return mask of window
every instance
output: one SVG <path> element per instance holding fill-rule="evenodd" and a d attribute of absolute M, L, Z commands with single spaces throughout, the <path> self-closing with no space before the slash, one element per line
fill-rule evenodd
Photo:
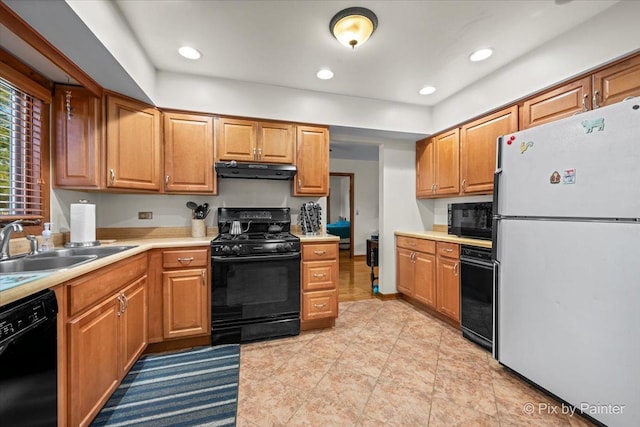
<path fill-rule="evenodd" d="M 47 139 L 43 121 L 49 120 L 42 114 L 48 110 L 43 102 L 13 85 L 8 81 L 0 77 L 0 219 L 3 223 L 18 219 L 24 219 L 26 224 L 39 224 L 49 215 L 46 208 L 48 187 L 44 188 L 43 169 L 44 161 L 41 148 Z"/>

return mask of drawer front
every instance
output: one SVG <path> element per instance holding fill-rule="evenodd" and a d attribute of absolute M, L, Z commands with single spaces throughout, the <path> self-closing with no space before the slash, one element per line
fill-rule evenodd
<path fill-rule="evenodd" d="M 403 236 L 396 236 L 396 246 L 420 252 L 435 254 L 436 252 L 436 242 L 432 240 L 423 239 L 407 237 Z"/>
<path fill-rule="evenodd" d="M 163 251 L 163 268 L 200 267 L 207 267 L 210 261 L 207 249 L 180 249 L 176 250 L 167 250 Z"/>
<path fill-rule="evenodd" d="M 310 244 L 304 244 L 302 248 L 302 257 L 303 261 L 313 261 L 322 260 L 337 259 L 337 249 L 338 245 L 336 241 L 336 243 Z"/>
<path fill-rule="evenodd" d="M 338 314 L 338 305 L 337 290 L 327 290 L 329 291 L 303 292 L 302 316 L 302 320 L 306 321 L 327 318 L 335 318 Z"/>
<path fill-rule="evenodd" d="M 440 256 L 457 259 L 459 258 L 459 245 L 454 243 L 438 242 L 437 247 L 438 255 Z"/>
<path fill-rule="evenodd" d="M 68 297 L 68 315 L 72 317 L 106 297 L 113 294 L 132 281 L 146 273 L 147 269 L 147 254 L 144 253 L 102 268 L 96 271 L 72 280 L 67 283 Z"/>
<path fill-rule="evenodd" d="M 338 264 L 336 260 L 331 261 L 309 262 L 303 262 L 303 280 L 302 287 L 304 291 L 309 291 L 325 289 L 335 289 L 338 278 Z"/>

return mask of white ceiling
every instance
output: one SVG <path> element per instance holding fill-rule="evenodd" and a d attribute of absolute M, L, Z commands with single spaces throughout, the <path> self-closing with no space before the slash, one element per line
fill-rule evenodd
<path fill-rule="evenodd" d="M 155 69 L 224 78 L 427 106 L 434 105 L 492 72 L 614 5 L 617 1 L 551 0 L 477 1 L 326 1 L 304 0 L 299 1 L 135 0 L 114 0 Z M 353 50 L 341 46 L 329 32 L 329 23 L 333 15 L 344 8 L 353 6 L 367 7 L 376 13 L 379 23 L 377 30 L 366 44 Z M 494 56 L 479 64 L 468 61 L 468 55 L 479 47 L 494 47 Z M 196 48 L 203 54 L 199 61 L 184 60 L 176 51 L 184 43 Z M 327 81 L 318 80 L 315 73 L 322 67 L 332 68 L 336 77 Z M 435 86 L 438 90 L 431 96 L 418 95 L 418 90 L 425 85 Z"/>

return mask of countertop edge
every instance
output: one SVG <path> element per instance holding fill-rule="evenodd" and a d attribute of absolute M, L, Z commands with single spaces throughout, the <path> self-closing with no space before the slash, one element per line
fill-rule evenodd
<path fill-rule="evenodd" d="M 432 231 L 411 232 L 407 231 L 395 231 L 393 235 L 400 236 L 411 237 L 423 239 L 439 241 L 473 246 L 487 248 L 492 248 L 492 242 L 489 240 L 466 238 L 450 235 L 444 232 Z"/>

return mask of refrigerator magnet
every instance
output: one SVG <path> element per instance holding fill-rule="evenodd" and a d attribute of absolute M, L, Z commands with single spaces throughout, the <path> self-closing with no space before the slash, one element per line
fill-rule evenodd
<path fill-rule="evenodd" d="M 589 120 L 584 120 L 582 121 L 582 125 L 585 130 L 585 133 L 591 133 L 594 131 L 592 130 L 603 131 L 604 129 L 604 118 L 602 117 L 600 118 Z"/>
<path fill-rule="evenodd" d="M 576 180 L 576 172 L 575 168 L 565 169 L 564 171 L 562 179 L 563 184 L 575 184 Z"/>
<path fill-rule="evenodd" d="M 556 184 L 560 183 L 561 179 L 561 176 L 559 172 L 558 171 L 554 171 L 550 177 L 550 183 L 552 184 Z"/>
<path fill-rule="evenodd" d="M 524 142 L 524 141 L 520 144 L 520 148 L 521 154 L 524 154 L 525 151 L 527 151 L 527 149 L 533 147 L 534 143 L 533 141 Z"/>

